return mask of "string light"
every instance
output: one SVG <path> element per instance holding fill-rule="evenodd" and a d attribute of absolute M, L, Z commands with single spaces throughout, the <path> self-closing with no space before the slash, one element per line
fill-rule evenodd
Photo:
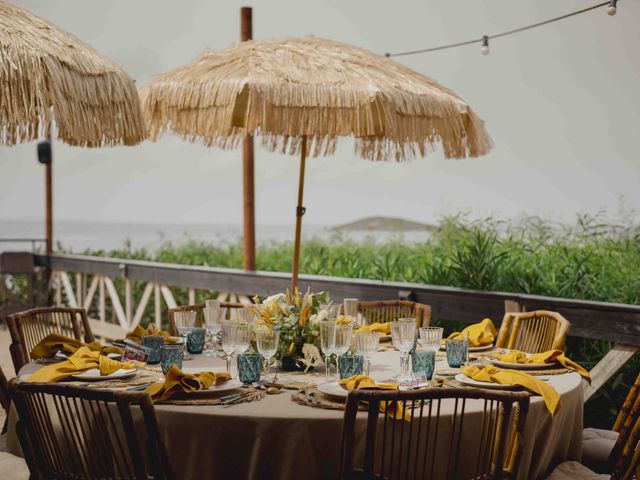
<path fill-rule="evenodd" d="M 482 55 L 487 55 L 490 53 L 489 46 L 489 37 L 486 35 L 484 35 L 482 41 L 482 45 L 480 50 Z"/>
<path fill-rule="evenodd" d="M 606 6 L 608 15 L 615 15 L 617 11 L 617 4 L 618 0 L 609 0 L 591 6 L 580 10 L 574 11 L 564 15 L 515 29 L 492 35 L 484 35 L 483 37 L 455 43 L 443 45 L 435 47 L 392 53 L 385 53 L 385 57 L 391 57 L 412 55 L 437 51 L 459 47 L 479 43 L 481 44 L 481 53 L 488 56 L 489 50 L 489 40 L 503 37 L 545 25 L 597 9 Z"/>

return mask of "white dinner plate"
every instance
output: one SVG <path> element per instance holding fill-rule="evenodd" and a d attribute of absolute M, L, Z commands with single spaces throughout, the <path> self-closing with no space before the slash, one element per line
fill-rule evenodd
<path fill-rule="evenodd" d="M 121 379 L 128 378 L 133 376 L 137 374 L 137 369 L 120 369 L 110 374 L 106 375 L 101 375 L 99 368 L 94 368 L 79 374 L 73 375 L 70 377 L 77 380 L 90 381 L 99 381 Z"/>
<path fill-rule="evenodd" d="M 489 350 L 493 348 L 494 347 L 493 343 L 490 344 L 478 346 L 470 346 L 469 348 L 469 352 L 476 352 Z M 443 343 L 440 348 L 441 351 L 446 351 L 446 347 Z"/>
<path fill-rule="evenodd" d="M 69 355 L 63 352 L 57 352 L 54 356 L 54 358 L 62 360 L 66 360 L 69 356 Z M 110 353 L 106 355 L 109 358 L 118 360 L 120 359 L 122 355 L 120 354 L 114 353 Z"/>
<path fill-rule="evenodd" d="M 243 383 L 236 379 L 232 379 L 218 385 L 214 384 L 207 390 L 215 392 L 225 392 L 243 387 Z"/>
<path fill-rule="evenodd" d="M 322 383 L 317 386 L 317 390 L 321 393 L 325 394 L 332 397 L 336 397 L 344 399 L 348 396 L 348 390 L 340 385 L 338 382 L 330 382 L 328 383 Z"/>
<path fill-rule="evenodd" d="M 494 358 L 490 358 L 489 361 L 494 365 L 504 368 L 519 370 L 531 370 L 544 369 L 553 367 L 558 366 L 554 363 L 528 364 L 505 362 Z"/>
<path fill-rule="evenodd" d="M 510 385 L 506 385 L 490 382 L 486 382 L 478 381 L 468 377 L 461 373 L 454 376 L 455 380 L 465 385 L 479 388 L 492 389 L 496 389 L 509 390 L 519 388 L 518 386 Z"/>

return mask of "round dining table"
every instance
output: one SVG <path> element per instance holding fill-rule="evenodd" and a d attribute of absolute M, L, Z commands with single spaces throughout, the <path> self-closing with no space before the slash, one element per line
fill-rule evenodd
<path fill-rule="evenodd" d="M 292 400 L 293 390 L 283 390 L 280 394 L 268 395 L 254 402 L 229 405 L 155 405 L 162 438 L 177 478 L 184 479 L 337 479 L 340 457 L 343 410 L 310 407 Z M 540 377 L 554 387 L 561 397 L 560 407 L 552 418 L 540 396 L 532 396 L 524 433 L 524 442 L 518 479 L 542 479 L 556 464 L 569 460 L 580 460 L 583 417 L 582 379 L 576 372 Z M 373 356 L 370 375 L 378 381 L 390 380 L 400 369 L 399 352 L 386 348 Z M 223 371 L 224 360 L 216 356 L 209 357 L 202 354 L 193 356 L 182 364 L 185 371 Z M 296 382 L 321 383 L 325 381 L 325 368 L 321 365 L 310 372 L 278 372 L 279 383 Z M 10 453 L 21 454 L 14 428 L 10 428 L 6 446 Z M 30 362 L 18 374 L 24 380 L 42 365 Z M 436 371 L 449 368 L 440 353 L 436 362 Z M 470 426 L 463 431 L 463 436 L 474 437 L 478 432 Z M 363 431 L 366 421 L 366 411 L 357 415 Z M 10 414 L 10 426 L 15 425 L 15 410 Z M 466 415 L 472 415 L 475 405 L 469 404 Z M 364 442 L 357 442 L 356 451 L 364 449 Z M 478 400 L 477 411 L 483 410 Z M 232 375 L 237 375 L 234 365 Z"/>

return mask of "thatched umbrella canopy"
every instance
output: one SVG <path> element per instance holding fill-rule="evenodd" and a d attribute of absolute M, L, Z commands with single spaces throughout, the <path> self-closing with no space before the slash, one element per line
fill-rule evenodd
<path fill-rule="evenodd" d="M 70 34 L 38 17 L 11 4 L 0 2 L 0 126 L 0 143 L 11 145 L 36 139 L 49 133 L 53 120 L 56 124 L 58 138 L 71 145 L 97 147 L 120 144 L 133 145 L 141 142 L 146 136 L 146 126 L 135 83 L 121 68 L 100 55 L 91 47 Z"/>
<path fill-rule="evenodd" d="M 491 150 L 491 141 L 482 121 L 460 97 L 427 77 L 387 58 L 354 46 L 313 37 L 302 39 L 292 39 L 242 42 L 219 52 L 207 51 L 192 63 L 156 77 L 141 92 L 143 107 L 149 123 L 151 138 L 156 139 L 163 131 L 170 130 L 191 141 L 202 140 L 205 144 L 226 148 L 235 148 L 247 133 L 262 135 L 263 144 L 270 150 L 302 155 L 292 285 L 296 286 L 298 263 L 305 159 L 308 152 L 314 156 L 334 153 L 337 138 L 341 136 L 355 137 L 357 154 L 367 159 L 401 161 L 424 155 L 437 144 L 441 144 L 446 158 L 477 157 Z"/>

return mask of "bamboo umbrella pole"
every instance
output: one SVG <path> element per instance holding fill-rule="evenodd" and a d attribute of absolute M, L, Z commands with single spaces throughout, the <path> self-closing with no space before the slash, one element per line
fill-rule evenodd
<path fill-rule="evenodd" d="M 53 188 L 52 184 L 53 180 L 52 178 L 53 174 L 52 169 L 52 158 L 45 166 L 45 220 L 46 256 L 52 255 L 53 247 Z M 50 135 L 48 139 L 50 143 Z"/>
<path fill-rule="evenodd" d="M 254 144 L 252 134 L 247 134 L 243 140 L 243 262 L 244 270 L 256 271 L 255 226 L 255 197 L 254 162 Z M 241 7 L 241 41 L 245 41 L 252 40 L 252 7 Z"/>
<path fill-rule="evenodd" d="M 301 237 L 302 217 L 306 210 L 302 205 L 303 201 L 304 188 L 305 168 L 307 152 L 307 136 L 303 135 L 301 139 L 301 152 L 300 169 L 298 195 L 298 199 L 296 211 L 296 219 L 295 236 L 292 277 L 291 286 L 291 291 L 294 292 L 297 287 L 298 277 Z"/>

